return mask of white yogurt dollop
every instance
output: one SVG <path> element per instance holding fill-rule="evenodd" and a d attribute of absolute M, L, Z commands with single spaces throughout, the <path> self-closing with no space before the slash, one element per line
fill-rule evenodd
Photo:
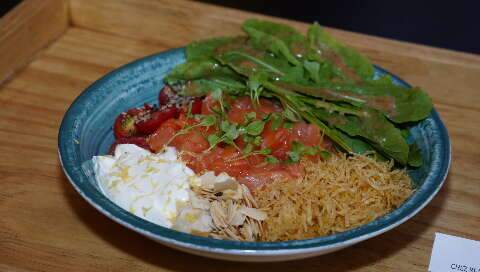
<path fill-rule="evenodd" d="M 178 216 L 185 207 L 190 206 L 191 195 L 190 184 L 194 185 L 200 183 L 199 179 L 192 170 L 179 160 L 175 148 L 171 147 L 166 148 L 165 152 L 155 154 L 131 144 L 122 144 L 117 146 L 114 156 L 94 156 L 93 161 L 96 177 L 104 194 L 115 203 L 124 209 L 142 218 L 165 227 L 170 227 L 174 226 Z M 208 222 L 203 226 L 200 231 L 208 231 Z M 211 220 L 201 215 L 199 219 L 205 221 Z M 192 231 L 192 229 L 184 230 L 183 231 Z"/>

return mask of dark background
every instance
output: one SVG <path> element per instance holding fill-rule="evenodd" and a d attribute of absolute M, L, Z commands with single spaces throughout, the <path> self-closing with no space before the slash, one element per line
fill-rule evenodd
<path fill-rule="evenodd" d="M 432 1 L 423 1 L 419 0 L 413 1 L 378 1 L 332 0 L 328 1 L 312 0 L 277 1 L 269 0 L 200 0 L 204 2 L 276 16 L 307 22 L 312 22 L 316 21 L 323 25 L 368 34 L 456 50 L 480 54 L 480 0 Z M 0 0 L 0 16 L 21 0 Z"/>

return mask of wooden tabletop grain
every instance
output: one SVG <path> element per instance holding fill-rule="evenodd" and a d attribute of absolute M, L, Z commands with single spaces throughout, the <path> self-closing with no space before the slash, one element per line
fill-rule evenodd
<path fill-rule="evenodd" d="M 452 141 L 453 159 L 451 170 L 445 185 L 431 203 L 412 219 L 393 230 L 340 252 L 301 261 L 272 264 L 244 264 L 218 261 L 195 256 L 173 250 L 149 240 L 113 222 L 95 210 L 76 193 L 63 174 L 57 155 L 57 135 L 60 121 L 71 102 L 92 82 L 119 66 L 141 57 L 174 47 L 182 46 L 194 40 L 219 35 L 240 33 L 239 26 L 244 19 L 258 15 L 193 2 L 140 0 L 72 0 L 67 4 L 69 22 L 63 33 L 43 50 L 37 52 L 30 62 L 0 86 L 0 271 L 201 271 L 205 270 L 240 271 L 427 271 L 435 231 L 480 240 L 480 56 L 449 51 L 336 30 L 330 31 L 339 39 L 369 56 L 374 63 L 391 71 L 412 84 L 423 87 L 432 97 L 435 105 L 447 127 Z M 306 24 L 276 19 L 288 23 L 302 31 L 306 30 Z"/>

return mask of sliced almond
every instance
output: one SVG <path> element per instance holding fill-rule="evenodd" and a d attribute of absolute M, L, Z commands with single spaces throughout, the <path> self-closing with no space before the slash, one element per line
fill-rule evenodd
<path fill-rule="evenodd" d="M 261 221 L 265 220 L 267 217 L 267 213 L 265 213 L 265 212 L 255 208 L 251 208 L 242 206 L 238 211 L 245 215 L 256 220 Z"/>
<path fill-rule="evenodd" d="M 238 182 L 231 178 L 221 182 L 215 183 L 213 186 L 215 192 L 221 192 L 229 189 L 232 190 L 236 190 L 238 186 Z"/>

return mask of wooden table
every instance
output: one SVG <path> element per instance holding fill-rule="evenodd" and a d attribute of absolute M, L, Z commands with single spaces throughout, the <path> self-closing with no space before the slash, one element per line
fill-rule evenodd
<path fill-rule="evenodd" d="M 365 53 L 377 64 L 395 73 L 412 84 L 424 87 L 432 97 L 449 131 L 453 148 L 453 162 L 447 182 L 435 199 L 415 217 L 392 231 L 337 253 L 301 261 L 272 264 L 241 264 L 211 260 L 190 255 L 164 247 L 118 225 L 96 211 L 76 193 L 63 174 L 57 156 L 57 136 L 59 124 L 64 113 L 76 96 L 93 81 L 119 66 L 141 57 L 170 48 L 182 46 L 194 40 L 218 35 L 239 33 L 239 26 L 244 19 L 258 15 L 193 2 L 136 0 L 27 0 L 0 21 L 0 101 L 0 271 L 194 271 L 211 270 L 234 271 L 427 271 L 434 233 L 441 232 L 480 240 L 480 56 L 416 45 L 337 30 L 330 30 L 339 39 Z M 293 25 L 305 32 L 306 24 L 289 21 Z"/>

